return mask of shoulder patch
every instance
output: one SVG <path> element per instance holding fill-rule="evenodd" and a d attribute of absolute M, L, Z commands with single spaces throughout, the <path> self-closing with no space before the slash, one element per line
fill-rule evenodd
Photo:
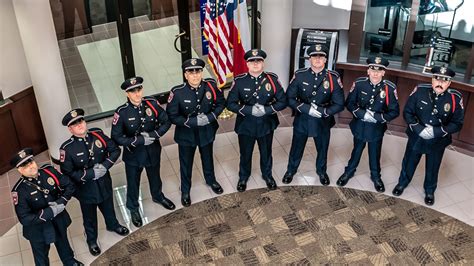
<path fill-rule="evenodd" d="M 60 161 L 62 164 L 65 160 L 66 151 L 64 149 L 60 149 Z"/>
<path fill-rule="evenodd" d="M 462 94 L 457 90 L 455 89 L 449 88 L 448 91 L 450 94 L 454 94 L 456 96 L 460 98 L 462 98 Z"/>
<path fill-rule="evenodd" d="M 15 206 L 16 205 L 18 204 L 18 192 L 14 191 L 12 193 L 11 191 L 12 201 Z"/>
<path fill-rule="evenodd" d="M 332 74 L 337 77 L 339 77 L 340 76 L 338 72 L 333 70 L 328 69 L 328 72 Z"/>
<path fill-rule="evenodd" d="M 174 92 L 172 91 L 170 91 L 169 96 L 167 102 L 170 103 L 171 103 L 172 100 L 174 96 Z"/>
<path fill-rule="evenodd" d="M 114 125 L 116 125 L 120 117 L 120 116 L 117 111 L 116 113 L 115 111 L 112 123 Z"/>

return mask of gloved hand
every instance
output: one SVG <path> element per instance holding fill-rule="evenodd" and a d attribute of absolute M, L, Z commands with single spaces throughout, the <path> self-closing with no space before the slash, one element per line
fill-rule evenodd
<path fill-rule="evenodd" d="M 204 114 L 202 113 L 197 116 L 197 125 L 200 126 L 204 126 L 208 124 L 209 124 L 209 120 L 207 116 Z"/>
<path fill-rule="evenodd" d="M 258 104 L 255 104 L 252 108 L 252 115 L 258 117 L 264 116 L 265 114 L 264 106 L 261 105 L 257 103 Z"/>
<path fill-rule="evenodd" d="M 65 209 L 65 205 L 63 204 L 58 204 L 55 202 L 51 202 L 47 204 L 51 205 L 48 207 L 51 208 L 52 212 L 53 212 L 53 216 L 55 217 Z"/>
<path fill-rule="evenodd" d="M 428 140 L 434 138 L 434 136 L 433 127 L 431 125 L 427 125 L 419 134 L 420 137 L 426 140 Z"/>
<path fill-rule="evenodd" d="M 374 112 L 370 110 L 366 110 L 365 114 L 364 115 L 363 121 L 366 122 L 373 123 L 377 123 L 377 121 L 374 117 Z"/>
<path fill-rule="evenodd" d="M 97 180 L 103 176 L 107 173 L 107 171 L 106 167 L 101 164 L 95 164 L 93 168 L 94 172 L 94 176 L 93 180 Z"/>
<path fill-rule="evenodd" d="M 320 118 L 321 118 L 322 114 L 317 109 L 318 106 L 316 104 L 312 103 L 311 102 L 311 107 L 309 111 L 309 115 L 313 117 Z"/>
<path fill-rule="evenodd" d="M 144 138 L 144 145 L 146 146 L 152 144 L 155 140 L 155 138 L 150 137 L 148 133 L 146 132 L 141 132 L 141 134 Z"/>

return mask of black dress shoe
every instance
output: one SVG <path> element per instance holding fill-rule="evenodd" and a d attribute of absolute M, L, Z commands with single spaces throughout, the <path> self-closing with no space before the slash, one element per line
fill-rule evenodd
<path fill-rule="evenodd" d="M 319 176 L 320 181 L 322 185 L 327 186 L 330 184 L 330 180 L 327 174 L 328 173 L 323 173 L 325 174 L 318 174 Z"/>
<path fill-rule="evenodd" d="M 214 193 L 218 194 L 222 194 L 223 193 L 223 189 L 219 183 L 217 182 L 214 183 L 210 185 L 210 186 Z"/>
<path fill-rule="evenodd" d="M 293 177 L 295 174 L 296 173 L 291 173 L 287 171 L 284 176 L 282 180 L 283 183 L 286 184 L 290 184 L 292 182 L 293 178 Z"/>
<path fill-rule="evenodd" d="M 118 227 L 113 230 L 108 230 L 111 231 L 112 231 L 122 236 L 125 236 L 129 234 L 129 229 L 127 227 L 120 225 Z"/>
<path fill-rule="evenodd" d="M 382 180 L 376 180 L 378 181 L 374 181 L 374 186 L 377 192 L 384 192 L 385 190 L 384 184 Z"/>
<path fill-rule="evenodd" d="M 402 195 L 404 191 L 404 187 L 400 186 L 402 185 L 397 184 L 393 190 L 392 193 L 394 196 L 398 196 Z"/>
<path fill-rule="evenodd" d="M 140 211 L 132 211 L 131 214 L 131 218 L 133 225 L 137 227 L 141 227 L 143 225 L 142 218 L 139 212 Z"/>
<path fill-rule="evenodd" d="M 265 179 L 266 184 L 268 189 L 270 190 L 274 190 L 277 189 L 277 185 L 274 179 L 272 178 L 274 177 L 270 177 L 270 178 Z"/>
<path fill-rule="evenodd" d="M 156 199 L 152 199 L 153 201 L 153 202 L 161 204 L 164 208 L 170 210 L 174 210 L 176 206 L 175 205 L 172 201 L 167 198 L 163 196 L 161 200 Z"/>
<path fill-rule="evenodd" d="M 181 198 L 181 202 L 184 207 L 189 207 L 191 205 L 191 201 L 190 194 L 188 193 L 183 193 Z"/>
<path fill-rule="evenodd" d="M 337 185 L 342 187 L 346 185 L 351 177 L 347 173 L 343 173 L 339 178 L 336 183 Z"/>
<path fill-rule="evenodd" d="M 238 192 L 242 192 L 246 191 L 246 182 L 244 181 L 239 181 L 237 185 L 237 188 Z"/>
<path fill-rule="evenodd" d="M 100 248 L 97 244 L 98 243 L 90 243 L 92 244 L 88 244 L 89 250 L 91 254 L 91 255 L 96 256 L 97 256 L 101 253 L 101 249 Z"/>
<path fill-rule="evenodd" d="M 79 261 L 74 258 L 73 260 L 73 264 L 71 265 L 76 266 L 84 266 L 84 263 L 83 263 Z"/>
<path fill-rule="evenodd" d="M 430 194 L 432 193 L 428 194 L 428 192 L 425 196 L 425 199 L 424 200 L 426 205 L 431 206 L 434 204 L 435 200 L 434 194 Z"/>

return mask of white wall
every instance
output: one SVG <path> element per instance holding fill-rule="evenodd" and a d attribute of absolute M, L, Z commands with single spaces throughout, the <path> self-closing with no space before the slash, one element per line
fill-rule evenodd
<path fill-rule="evenodd" d="M 293 3 L 293 19 L 292 28 L 308 28 L 344 30 L 348 30 L 349 28 L 350 11 L 352 3 L 352 0 L 295 0 Z"/>
<path fill-rule="evenodd" d="M 23 90 L 32 85 L 32 84 L 24 51 L 13 6 L 12 0 L 0 0 L 0 70 L 0 90 L 2 90 L 4 98 L 7 98 Z"/>

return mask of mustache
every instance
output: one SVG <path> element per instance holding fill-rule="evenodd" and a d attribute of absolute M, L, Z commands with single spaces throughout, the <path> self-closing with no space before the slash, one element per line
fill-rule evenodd
<path fill-rule="evenodd" d="M 434 87 L 437 88 L 443 89 L 443 87 L 439 85 L 438 85 Z"/>

